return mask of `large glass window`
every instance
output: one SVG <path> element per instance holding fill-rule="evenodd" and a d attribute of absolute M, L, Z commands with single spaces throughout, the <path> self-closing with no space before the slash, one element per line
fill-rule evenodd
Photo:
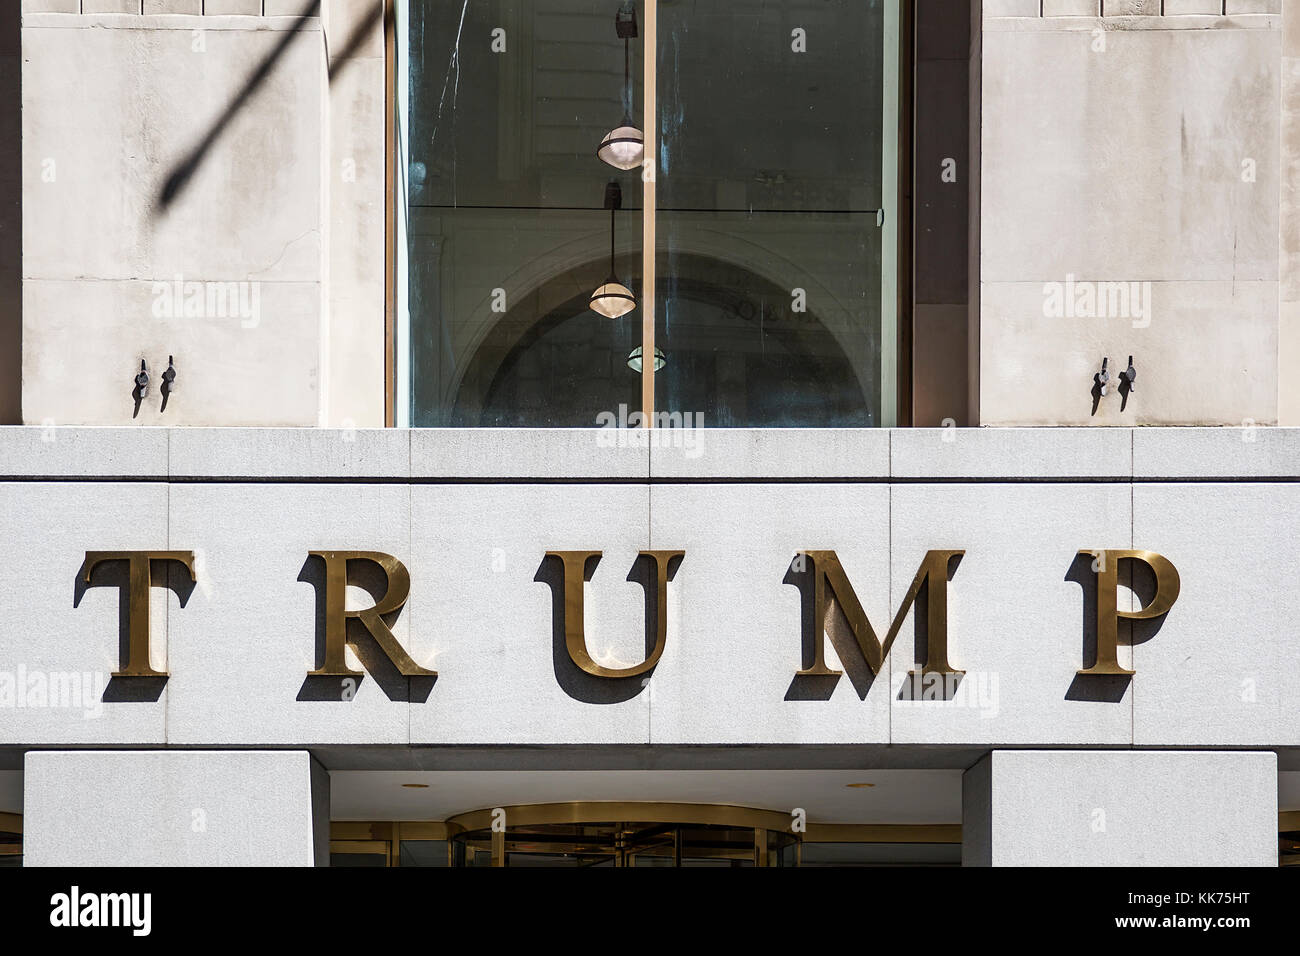
<path fill-rule="evenodd" d="M 710 426 L 878 426 L 896 423 L 898 17 L 897 0 L 463 0 L 443 3 L 397 3 L 396 424 L 422 426 L 581 426 L 650 420 Z"/>

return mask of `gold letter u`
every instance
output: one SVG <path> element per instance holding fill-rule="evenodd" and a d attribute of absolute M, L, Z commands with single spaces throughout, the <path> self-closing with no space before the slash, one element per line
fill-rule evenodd
<path fill-rule="evenodd" d="M 547 555 L 559 558 L 562 563 L 562 586 L 564 597 L 564 625 L 566 649 L 571 660 L 582 670 L 594 676 L 614 678 L 634 677 L 647 672 L 656 666 L 665 649 L 667 620 L 666 603 L 668 566 L 672 559 L 684 556 L 684 551 L 652 550 L 641 551 L 639 555 L 651 557 L 655 565 L 656 583 L 655 643 L 652 652 L 641 664 L 626 668 L 608 668 L 596 663 L 589 654 L 585 638 L 584 615 L 584 591 L 586 563 L 590 558 L 601 556 L 601 551 L 548 551 Z"/>

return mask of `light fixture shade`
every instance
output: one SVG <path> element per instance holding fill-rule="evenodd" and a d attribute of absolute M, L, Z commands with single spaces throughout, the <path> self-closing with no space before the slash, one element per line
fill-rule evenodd
<path fill-rule="evenodd" d="M 633 126 L 625 125 L 614 129 L 603 138 L 597 153 L 598 157 L 606 163 L 621 170 L 629 170 L 639 167 L 644 159 L 645 148 L 643 132 Z"/>
<path fill-rule="evenodd" d="M 590 301 L 590 308 L 594 311 L 609 318 L 617 318 L 626 314 L 636 308 L 636 299 L 629 289 L 616 281 L 610 280 L 598 287 L 592 295 Z"/>
<path fill-rule="evenodd" d="M 641 346 L 637 346 L 629 355 L 627 364 L 635 373 L 641 373 L 643 368 L 643 350 Z M 657 372 L 666 366 L 666 357 L 664 352 L 656 346 L 654 353 L 654 370 Z"/>

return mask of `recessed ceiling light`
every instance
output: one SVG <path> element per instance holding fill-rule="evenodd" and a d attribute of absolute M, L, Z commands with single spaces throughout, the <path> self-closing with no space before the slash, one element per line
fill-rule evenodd
<path fill-rule="evenodd" d="M 847 784 L 847 788 L 871 788 L 875 786 L 875 783 L 864 782 L 853 783 Z"/>

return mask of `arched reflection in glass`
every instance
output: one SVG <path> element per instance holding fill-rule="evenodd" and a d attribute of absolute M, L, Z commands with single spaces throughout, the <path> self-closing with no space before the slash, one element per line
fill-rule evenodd
<path fill-rule="evenodd" d="M 742 268 L 703 257 L 677 257 L 675 277 L 659 281 L 658 296 L 668 303 L 667 333 L 659 340 L 667 363 L 659 373 L 660 408 L 660 421 L 718 427 L 862 426 L 874 424 L 867 396 L 875 385 L 861 380 L 835 334 L 814 313 L 794 311 L 785 289 Z M 554 279 L 500 318 L 469 359 L 446 423 L 459 426 L 525 426 L 592 427 L 606 411 L 622 420 L 640 408 L 640 379 L 627 360 L 640 343 L 640 321 L 610 320 L 592 312 L 581 291 L 537 316 L 533 304 L 554 298 L 554 288 L 582 287 L 569 278 Z"/>

